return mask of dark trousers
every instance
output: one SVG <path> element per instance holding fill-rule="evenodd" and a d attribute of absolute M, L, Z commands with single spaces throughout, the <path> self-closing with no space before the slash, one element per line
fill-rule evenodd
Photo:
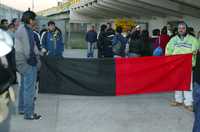
<path fill-rule="evenodd" d="M 193 89 L 193 93 L 194 105 L 193 103 L 194 107 L 194 111 L 195 119 L 193 128 L 193 132 L 200 132 L 200 84 L 199 84 L 195 82 L 194 85 Z"/>
<path fill-rule="evenodd" d="M 10 71 L 10 73 L 12 76 L 12 80 L 13 82 L 11 83 L 16 83 L 17 82 L 16 69 L 15 53 L 15 49 L 13 48 L 11 52 L 7 55 L 6 56 L 8 62 L 8 66 Z"/>

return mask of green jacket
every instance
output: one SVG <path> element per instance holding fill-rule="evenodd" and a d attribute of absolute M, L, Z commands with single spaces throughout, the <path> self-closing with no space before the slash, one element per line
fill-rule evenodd
<path fill-rule="evenodd" d="M 188 34 L 187 36 L 182 39 L 177 35 L 171 39 L 168 43 L 166 47 L 166 51 L 165 54 L 168 55 L 185 54 L 189 53 L 193 53 L 192 64 L 194 67 L 196 64 L 196 55 L 197 51 L 200 47 L 200 42 L 194 37 Z"/>

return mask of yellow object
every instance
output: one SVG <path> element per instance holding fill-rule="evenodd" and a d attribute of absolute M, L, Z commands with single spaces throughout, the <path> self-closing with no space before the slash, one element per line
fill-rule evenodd
<path fill-rule="evenodd" d="M 124 19 L 117 19 L 114 21 L 115 27 L 116 29 L 117 26 L 121 26 L 123 28 L 123 32 L 127 32 L 131 30 L 132 28 L 136 26 L 136 22 L 134 20 L 130 19 L 122 18 Z"/>
<path fill-rule="evenodd" d="M 71 5 L 80 3 L 80 0 L 71 0 L 69 1 Z"/>

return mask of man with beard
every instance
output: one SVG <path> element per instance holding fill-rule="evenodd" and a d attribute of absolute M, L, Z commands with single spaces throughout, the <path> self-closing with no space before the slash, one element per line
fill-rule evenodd
<path fill-rule="evenodd" d="M 182 22 L 180 22 L 178 26 L 178 35 L 174 36 L 169 42 L 167 45 L 166 50 L 166 55 L 172 55 L 183 54 L 192 53 L 193 55 L 192 62 L 192 66 L 195 67 L 196 63 L 196 54 L 199 48 L 199 43 L 197 39 L 189 34 L 187 31 L 187 27 L 186 23 Z M 171 102 L 171 106 L 175 106 L 175 107 L 183 105 L 186 109 L 187 110 L 191 112 L 193 111 L 193 107 L 192 102 L 193 104 L 192 89 L 192 82 L 191 84 L 190 91 L 175 91 L 175 100 Z"/>

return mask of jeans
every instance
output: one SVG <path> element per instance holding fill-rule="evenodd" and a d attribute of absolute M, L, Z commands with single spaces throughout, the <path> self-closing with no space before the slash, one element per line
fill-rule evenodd
<path fill-rule="evenodd" d="M 96 43 L 94 42 L 95 43 L 87 42 L 88 47 L 87 54 L 88 59 L 89 57 L 93 58 L 94 54 L 94 48 Z"/>
<path fill-rule="evenodd" d="M 193 128 L 193 132 L 200 132 L 200 84 L 199 84 L 195 82 L 194 84 L 193 95 L 193 100 L 194 100 L 193 104 L 194 106 L 195 120 Z"/>
<path fill-rule="evenodd" d="M 24 117 L 27 118 L 31 117 L 34 113 L 34 106 L 35 108 L 34 99 L 36 91 L 35 86 L 36 86 L 37 72 L 37 67 L 32 67 L 30 68 L 22 75 L 21 76 L 21 84 L 19 94 L 19 108 L 18 108 L 20 113 L 24 113 Z"/>
<path fill-rule="evenodd" d="M 141 55 L 134 53 L 129 53 L 128 56 L 131 57 L 140 57 Z"/>

